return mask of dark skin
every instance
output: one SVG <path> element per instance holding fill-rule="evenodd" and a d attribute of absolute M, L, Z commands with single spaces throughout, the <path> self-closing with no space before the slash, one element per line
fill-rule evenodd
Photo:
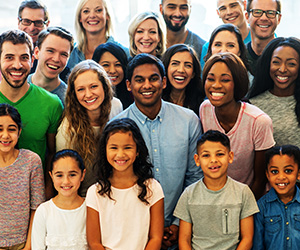
<path fill-rule="evenodd" d="M 178 243 L 178 233 L 179 227 L 176 225 L 173 224 L 168 227 L 165 227 L 164 230 L 164 235 L 162 243 L 162 247 L 161 249 L 165 250 L 174 245 Z"/>

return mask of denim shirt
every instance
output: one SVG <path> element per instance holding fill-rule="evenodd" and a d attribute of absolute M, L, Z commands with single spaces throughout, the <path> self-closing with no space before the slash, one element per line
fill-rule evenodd
<path fill-rule="evenodd" d="M 260 212 L 254 215 L 255 229 L 253 243 L 253 250 L 263 249 L 282 250 L 296 250 L 300 249 L 300 196 L 299 189 L 296 185 L 296 193 L 292 201 L 286 204 L 281 201 L 273 188 L 264 196 L 258 201 Z"/>
<path fill-rule="evenodd" d="M 203 175 L 201 168 L 196 166 L 193 157 L 196 152 L 196 142 L 201 133 L 200 122 L 198 118 L 193 111 L 167 102 L 162 101 L 161 109 L 154 121 L 150 119 L 141 112 L 134 103 L 114 118 L 121 118 L 128 117 L 135 121 L 140 129 L 149 151 L 150 158 L 151 162 L 154 166 L 154 177 L 161 183 L 165 196 L 165 227 L 170 226 L 174 221 L 173 212 L 180 196 L 185 187 L 200 179 Z M 177 224 L 178 220 L 174 223 Z"/>

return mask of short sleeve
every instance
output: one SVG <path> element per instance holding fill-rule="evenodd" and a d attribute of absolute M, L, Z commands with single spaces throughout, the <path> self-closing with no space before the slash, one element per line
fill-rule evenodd
<path fill-rule="evenodd" d="M 150 202 L 150 206 L 154 205 L 157 202 L 163 198 L 164 198 L 164 194 L 162 188 L 160 184 L 157 180 L 151 178 L 149 186 L 152 194 L 151 193 Z"/>
<path fill-rule="evenodd" d="M 45 204 L 48 204 L 48 202 L 41 204 L 37 209 L 34 215 L 32 230 L 31 237 L 31 245 L 32 249 L 39 250 L 46 249 L 45 240 L 47 232 L 46 227 L 46 222 L 47 212 L 45 206 Z"/>
<path fill-rule="evenodd" d="M 188 201 L 188 189 L 185 189 L 185 190 L 180 197 L 177 204 L 173 215 L 181 220 L 185 221 L 189 223 L 193 223 L 192 222 L 189 210 Z"/>
<path fill-rule="evenodd" d="M 243 201 L 241 213 L 241 219 L 247 218 L 248 217 L 258 212 L 260 212 L 259 211 L 254 195 L 250 189 L 246 184 L 243 190 Z"/>
<path fill-rule="evenodd" d="M 94 184 L 88 188 L 86 196 L 86 206 L 91 208 L 99 212 L 99 208 L 97 202 L 98 198 L 99 199 L 98 195 L 99 197 L 97 186 L 97 184 Z"/>
<path fill-rule="evenodd" d="M 66 131 L 67 129 L 68 123 L 66 118 L 64 118 L 59 127 L 56 136 L 56 151 L 61 151 L 59 150 L 67 149 L 67 140 L 66 135 L 67 135 Z"/>

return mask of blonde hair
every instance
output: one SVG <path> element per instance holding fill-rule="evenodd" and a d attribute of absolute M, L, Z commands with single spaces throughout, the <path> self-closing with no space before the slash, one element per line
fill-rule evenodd
<path fill-rule="evenodd" d="M 156 56 L 160 57 L 165 51 L 166 49 L 166 25 L 163 18 L 161 14 L 156 12 L 150 11 L 144 11 L 146 12 L 139 13 L 135 16 L 132 19 L 129 24 L 128 31 L 129 36 L 130 40 L 130 56 L 134 56 L 138 54 L 136 44 L 135 46 L 134 37 L 137 29 L 140 24 L 144 21 L 148 19 L 153 19 L 157 22 L 159 37 L 160 35 L 160 41 L 157 46 L 156 51 Z"/>
<path fill-rule="evenodd" d="M 92 164 L 95 157 L 96 145 L 100 137 L 101 132 L 108 121 L 111 109 L 111 101 L 113 97 L 113 92 L 111 84 L 107 74 L 101 65 L 89 59 L 81 62 L 76 65 L 71 72 L 68 81 L 68 85 L 65 102 L 65 108 L 63 117 L 67 119 L 68 123 L 67 134 L 69 139 L 67 143 L 69 148 L 76 150 L 82 157 L 85 163 Z M 102 84 L 104 92 L 104 99 L 100 107 L 100 114 L 98 120 L 100 131 L 99 135 L 95 135 L 86 110 L 79 102 L 76 96 L 74 82 L 79 75 L 90 70 L 94 72 L 98 75 L 98 78 Z"/>
<path fill-rule="evenodd" d="M 78 47 L 80 51 L 84 52 L 86 48 L 87 44 L 87 39 L 86 34 L 81 22 L 80 21 L 81 15 L 81 11 L 83 7 L 89 0 L 79 0 L 78 2 L 76 11 L 75 16 L 75 29 L 78 42 Z M 112 20 L 113 18 L 112 9 L 109 0 L 98 0 L 101 1 L 105 9 L 107 17 L 109 18 L 106 20 L 106 25 L 105 30 L 106 28 L 105 36 L 107 40 L 113 33 L 113 24 Z"/>

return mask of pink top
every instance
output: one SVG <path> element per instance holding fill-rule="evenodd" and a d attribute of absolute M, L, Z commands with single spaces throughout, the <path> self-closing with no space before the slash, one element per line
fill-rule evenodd
<path fill-rule="evenodd" d="M 248 103 L 241 102 L 241 106 L 237 120 L 232 129 L 226 134 L 218 120 L 215 113 L 215 107 L 211 104 L 209 100 L 205 100 L 200 107 L 200 117 L 204 132 L 211 129 L 213 130 L 217 130 L 225 134 L 229 137 L 231 145 L 231 149 L 234 153 L 234 159 L 232 164 L 229 164 L 228 171 L 228 175 L 234 179 L 243 183 L 250 185 L 253 183 L 254 177 L 254 161 L 255 151 L 259 151 L 268 149 L 274 146 L 275 142 L 273 138 L 273 130 L 271 118 L 257 107 Z"/>

